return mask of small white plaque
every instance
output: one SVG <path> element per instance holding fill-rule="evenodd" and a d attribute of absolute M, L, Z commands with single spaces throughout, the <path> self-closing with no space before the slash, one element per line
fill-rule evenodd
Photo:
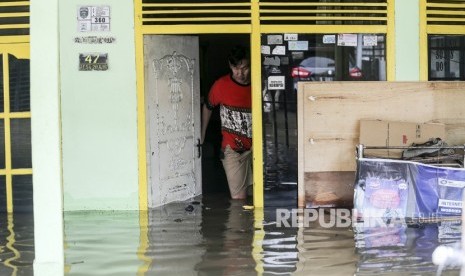
<path fill-rule="evenodd" d="M 269 76 L 268 79 L 268 90 L 284 90 L 285 88 L 285 77 L 283 76 Z"/>

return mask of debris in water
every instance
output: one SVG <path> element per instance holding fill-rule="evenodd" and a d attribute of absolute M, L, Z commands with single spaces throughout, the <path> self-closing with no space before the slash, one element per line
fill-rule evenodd
<path fill-rule="evenodd" d="M 188 205 L 185 209 L 185 211 L 190 212 L 191 212 L 195 209 L 194 208 L 192 205 Z"/>

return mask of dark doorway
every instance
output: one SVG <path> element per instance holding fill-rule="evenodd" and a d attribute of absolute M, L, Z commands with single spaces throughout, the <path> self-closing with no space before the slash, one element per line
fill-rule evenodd
<path fill-rule="evenodd" d="M 209 91 L 215 80 L 224 75 L 229 73 L 229 66 L 227 60 L 227 56 L 231 48 L 239 44 L 250 48 L 250 36 L 247 34 L 213 34 L 211 35 L 199 35 L 200 53 L 200 73 L 201 101 L 202 105 L 208 96 Z M 219 112 L 219 108 L 214 108 L 207 130 L 204 142 L 202 148 L 202 191 L 204 195 L 213 194 L 229 195 L 229 190 L 224 170 L 220 159 L 222 135 L 221 134 L 221 125 Z"/>
<path fill-rule="evenodd" d="M 263 153 L 265 170 L 264 181 L 264 200 L 265 206 L 297 206 L 297 187 L 296 183 L 297 163 L 292 161 L 297 160 L 296 140 L 290 139 L 286 145 L 273 138 L 271 129 L 278 129 L 277 118 L 266 117 L 270 114 L 264 114 L 263 123 L 264 138 Z M 200 53 L 200 70 L 201 104 L 207 98 L 210 88 L 216 79 L 230 72 L 227 60 L 227 55 L 232 47 L 239 44 L 250 48 L 250 36 L 246 34 L 212 34 L 212 35 L 199 35 Z M 202 191 L 204 195 L 214 194 L 224 196 L 229 196 L 229 190 L 224 170 L 220 158 L 222 137 L 219 110 L 215 109 L 212 114 L 202 148 Z M 292 109 L 293 113 L 286 117 L 281 118 L 281 131 L 292 132 L 295 137 L 297 133 L 295 106 L 295 100 L 288 99 L 283 107 Z M 275 114 L 285 111 L 273 110 Z M 264 102 L 263 108 L 271 104 Z M 252 70 L 260 70 L 263 68 L 252 68 Z M 275 97 L 276 102 L 282 98 Z M 285 122 L 288 127 L 283 128 Z M 280 162 L 276 162 L 279 158 Z"/>

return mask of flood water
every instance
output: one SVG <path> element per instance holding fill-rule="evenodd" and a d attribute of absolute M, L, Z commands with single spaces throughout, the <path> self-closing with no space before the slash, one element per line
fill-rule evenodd
<path fill-rule="evenodd" d="M 10 214 L 0 213 L 0 275 L 33 275 L 32 265 L 34 258 L 34 239 L 33 216 L 29 214 Z"/>
<path fill-rule="evenodd" d="M 146 212 L 65 212 L 65 271 L 67 275 L 355 275 L 436 275 L 438 267 L 433 264 L 431 256 L 435 248 L 441 244 L 453 244 L 460 241 L 461 222 L 408 225 L 391 225 L 387 227 L 368 227 L 353 225 L 341 227 L 334 226 L 327 228 L 317 221 L 304 225 L 293 227 L 291 219 L 277 221 L 276 208 L 245 210 L 241 201 L 233 201 L 221 196 L 211 196 L 172 204 Z M 23 215 L 3 216 L 0 231 L 0 275 L 33 275 L 32 264 L 34 256 L 32 216 Z M 459 267 L 444 269 L 442 275 L 459 275 Z"/>

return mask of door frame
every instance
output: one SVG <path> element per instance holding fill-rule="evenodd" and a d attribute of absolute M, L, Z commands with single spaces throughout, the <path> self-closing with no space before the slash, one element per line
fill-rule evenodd
<path fill-rule="evenodd" d="M 144 64 L 143 39 L 145 35 L 191 35 L 214 34 L 250 34 L 251 67 L 259 69 L 251 71 L 252 93 L 252 114 L 253 136 L 254 144 L 258 145 L 263 144 L 261 120 L 262 122 L 261 103 L 261 93 L 256 93 L 253 91 L 261 91 L 260 38 L 259 34 L 252 36 L 252 28 L 249 26 L 234 26 L 234 28 L 224 28 L 224 26 L 214 26 L 191 28 L 187 28 L 184 26 L 171 26 L 167 28 L 156 28 L 144 26 L 140 26 L 136 27 L 136 63 L 137 85 L 137 103 L 138 133 L 139 189 L 139 210 L 148 210 L 148 190 L 146 144 L 146 126 L 145 101 Z M 254 184 L 254 206 L 259 207 L 263 207 L 263 155 L 260 147 L 256 147 L 253 152 Z M 186 33 L 186 29 L 191 31 Z"/>

